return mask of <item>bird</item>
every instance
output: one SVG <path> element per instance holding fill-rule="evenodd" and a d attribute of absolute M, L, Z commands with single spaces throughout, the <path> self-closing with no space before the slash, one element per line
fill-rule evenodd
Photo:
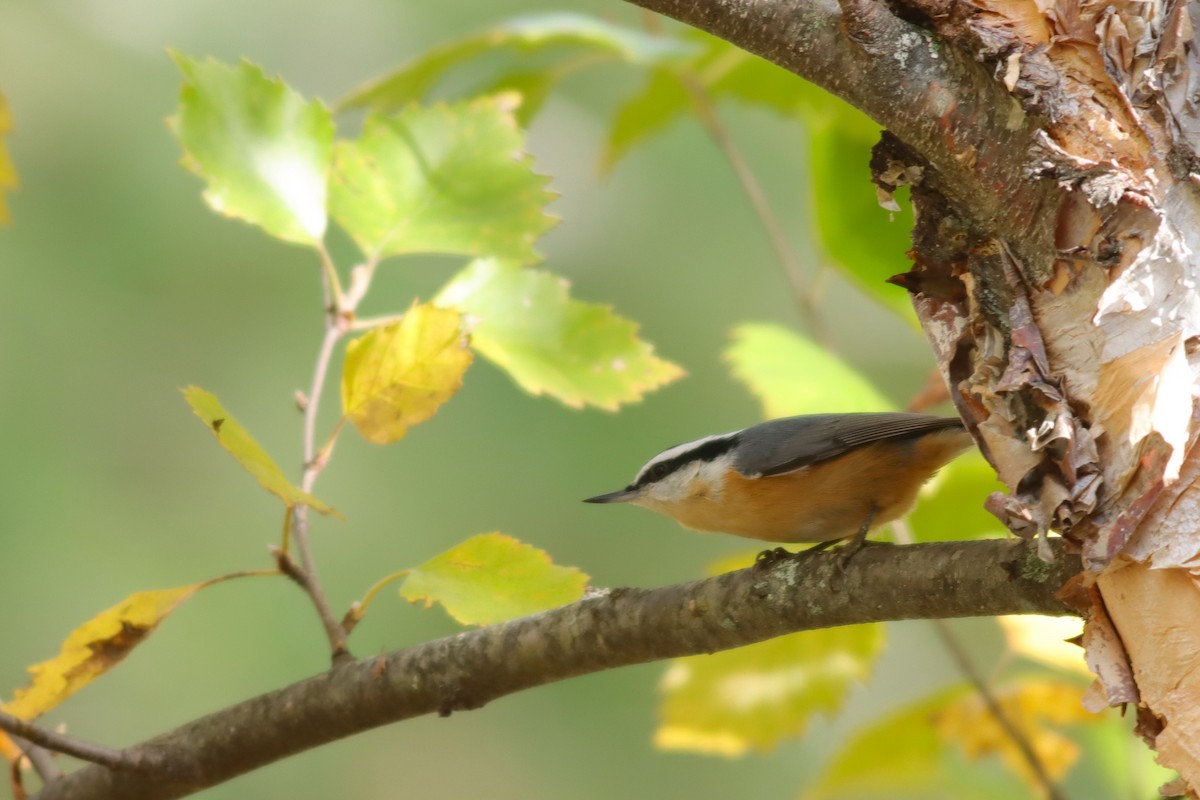
<path fill-rule="evenodd" d="M 781 543 L 818 543 L 816 550 L 849 538 L 841 553 L 842 569 L 874 528 L 899 518 L 913 508 L 920 487 L 943 466 L 970 447 L 974 441 L 959 418 L 914 413 L 882 412 L 813 414 L 770 420 L 737 431 L 705 437 L 666 449 L 649 460 L 625 488 L 585 499 L 596 504 L 631 503 L 669 516 L 688 529 L 726 533 L 752 539 Z M 760 558 L 787 552 L 779 549 L 761 552 Z"/>

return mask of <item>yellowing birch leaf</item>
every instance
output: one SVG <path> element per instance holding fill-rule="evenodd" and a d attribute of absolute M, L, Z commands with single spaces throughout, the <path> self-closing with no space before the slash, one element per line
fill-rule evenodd
<path fill-rule="evenodd" d="M 273 460 L 239 423 L 231 417 L 214 395 L 198 387 L 192 386 L 182 390 L 185 398 L 198 418 L 202 420 L 224 448 L 266 489 L 277 496 L 290 508 L 300 504 L 306 505 L 318 513 L 338 515 L 334 509 L 290 483 Z"/>
<path fill-rule="evenodd" d="M 475 536 L 410 571 L 400 590 L 401 596 L 412 602 L 423 602 L 427 608 L 435 602 L 441 603 L 455 620 L 467 625 L 487 625 L 557 607 L 581 599 L 589 577 L 579 569 L 554 565 L 546 552 L 505 535 L 494 532 Z"/>
<path fill-rule="evenodd" d="M 909 704 L 862 727 L 846 740 L 827 765 L 824 772 L 800 796 L 800 800 L 839 800 L 869 798 L 884 800 L 1008 800 L 1019 795 L 1021 786 L 1003 773 L 981 780 L 956 751 L 947 748 L 939 739 L 932 722 L 941 710 L 970 691 L 965 685 L 959 685 Z"/>
<path fill-rule="evenodd" d="M 11 219 L 6 196 L 7 191 L 15 190 L 19 185 L 19 180 L 15 167 L 4 140 L 11 132 L 13 127 L 11 113 L 5 96 L 0 92 L 0 224 L 8 224 Z"/>
<path fill-rule="evenodd" d="M 815 712 L 833 713 L 839 709 L 853 683 L 865 680 L 883 648 L 885 630 L 882 624 L 866 624 L 803 632 L 708 655 L 673 659 L 660 684 L 659 726 L 654 739 L 658 748 L 736 757 L 752 749 L 765 752 L 785 738 L 801 735 Z M 754 562 L 754 554 L 726 557 L 711 565 L 709 572 L 715 574 L 748 566 Z"/>
<path fill-rule="evenodd" d="M 462 386 L 462 378 L 473 359 L 462 331 L 460 314 L 455 310 L 414 303 L 401 321 L 373 329 L 347 346 L 343 373 L 342 394 L 344 412 L 366 439 L 377 444 L 387 444 L 402 438 L 409 427 L 428 419 Z"/>
<path fill-rule="evenodd" d="M 435 302 L 464 311 L 471 327 L 473 348 L 507 372 L 524 389 L 534 395 L 545 393 L 576 409 L 588 404 L 609 410 L 640 399 L 647 393 L 684 375 L 682 368 L 655 355 L 652 346 L 638 338 L 636 324 L 613 313 L 608 307 L 582 302 L 569 297 L 567 280 L 550 273 L 522 268 L 513 263 L 480 258 L 458 274 L 441 292 Z"/>
<path fill-rule="evenodd" d="M 883 645 L 883 626 L 874 624 L 841 627 L 794 634 L 706 656 L 693 656 L 674 660 L 661 681 L 660 725 L 655 735 L 655 745 L 663 749 L 688 751 L 736 757 L 752 749 L 766 751 L 785 738 L 801 735 L 815 712 L 833 713 L 839 709 L 851 685 L 866 678 Z"/>
<path fill-rule="evenodd" d="M 13 700 L 1 705 L 0 709 L 23 719 L 30 720 L 55 707 L 68 697 L 119 663 L 159 625 L 174 610 L 198 591 L 216 581 L 206 581 L 185 586 L 161 590 L 136 592 L 77 628 L 64 641 L 58 656 L 30 667 L 31 685 L 15 692 Z"/>
<path fill-rule="evenodd" d="M 1097 722 L 1102 718 L 1083 709 L 1083 687 L 1060 680 L 1027 680 L 1007 686 L 993 688 L 993 693 L 1010 722 L 1023 733 L 1053 780 L 1060 780 L 1079 757 L 1079 745 L 1052 726 Z M 1010 736 L 997 722 L 977 692 L 963 696 L 936 715 L 934 726 L 943 742 L 956 742 L 969 758 L 976 759 L 997 754 L 1006 766 L 1025 781 L 1033 793 L 1041 791 L 1041 785 Z"/>

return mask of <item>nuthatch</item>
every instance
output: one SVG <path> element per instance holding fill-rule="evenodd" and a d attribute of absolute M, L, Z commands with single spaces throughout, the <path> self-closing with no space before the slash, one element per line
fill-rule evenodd
<path fill-rule="evenodd" d="M 626 488 L 586 499 L 591 503 L 629 502 L 668 515 L 689 529 L 723 532 L 771 542 L 832 542 L 853 536 L 843 553 L 843 564 L 860 546 L 871 528 L 901 517 L 913 507 L 919 489 L 938 469 L 973 444 L 960 419 L 907 413 L 810 414 L 768 421 L 735 432 L 710 436 L 667 449 L 646 463 Z"/>

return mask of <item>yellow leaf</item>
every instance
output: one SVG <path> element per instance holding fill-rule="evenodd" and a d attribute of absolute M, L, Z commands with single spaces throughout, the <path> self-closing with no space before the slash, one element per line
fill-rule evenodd
<path fill-rule="evenodd" d="M 303 504 L 322 514 L 340 516 L 334 509 L 290 483 L 277 465 L 241 424 L 232 418 L 214 395 L 198 387 L 192 386 L 183 390 L 184 396 L 194 412 L 206 425 L 225 449 L 266 489 L 280 498 L 289 508 Z"/>
<path fill-rule="evenodd" d="M 20 750 L 10 738 L 2 732 L 0 732 L 0 756 L 9 762 L 13 762 L 20 758 L 22 754 Z"/>
<path fill-rule="evenodd" d="M 1009 647 L 1021 656 L 1060 668 L 1088 678 L 1093 677 L 1085 662 L 1083 648 L 1066 640 L 1082 635 L 1083 620 L 1076 617 L 1053 617 L 1037 615 L 1012 615 L 997 618 L 1002 628 Z"/>
<path fill-rule="evenodd" d="M 1079 756 L 1079 745 L 1050 726 L 1098 722 L 1102 717 L 1088 713 L 1082 706 L 1083 688 L 1067 682 L 1047 679 L 1026 681 L 1006 687 L 996 687 L 993 692 L 1005 715 L 1030 743 L 1052 779 L 1060 780 Z M 933 716 L 939 738 L 946 742 L 957 742 L 970 759 L 996 754 L 1008 768 L 1018 775 L 1036 792 L 1041 790 L 1041 784 L 1031 770 L 1012 738 L 997 722 L 977 692 L 962 697 Z"/>
<path fill-rule="evenodd" d="M 835 714 L 853 685 L 866 679 L 884 644 L 884 625 L 866 624 L 803 632 L 713 654 L 673 659 L 660 684 L 660 724 L 653 741 L 658 748 L 736 757 L 752 749 L 766 751 L 786 738 L 800 736 L 815 713 Z M 710 575 L 742 568 L 754 562 L 754 553 L 739 553 L 710 564 Z"/>
<path fill-rule="evenodd" d="M 214 581 L 207 581 L 171 589 L 137 592 L 88 621 L 71 633 L 63 643 L 58 657 L 30 666 L 31 685 L 15 692 L 13 700 L 0 706 L 3 711 L 26 720 L 32 719 L 54 707 L 124 659 L 134 647 L 146 638 L 172 611 L 198 591 Z"/>
<path fill-rule="evenodd" d="M 19 179 L 13 162 L 3 139 L 13 130 L 11 113 L 4 95 L 0 92 L 0 224 L 8 224 L 11 220 L 5 195 L 5 190 L 15 190 L 19 185 Z"/>
<path fill-rule="evenodd" d="M 387 444 L 402 438 L 409 427 L 430 418 L 462 386 L 462 377 L 473 359 L 461 330 L 461 315 L 455 310 L 414 303 L 401 321 L 373 329 L 347 346 L 343 375 L 342 394 L 344 411 L 366 439 L 377 444 Z"/>

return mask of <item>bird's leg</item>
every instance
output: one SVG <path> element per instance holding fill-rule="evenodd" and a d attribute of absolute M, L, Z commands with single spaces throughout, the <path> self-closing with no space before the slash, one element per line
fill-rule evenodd
<path fill-rule="evenodd" d="M 754 566 L 755 570 L 758 571 L 765 569 L 792 555 L 789 551 L 782 547 L 775 547 L 775 548 L 763 550 L 757 554 Z"/>
<path fill-rule="evenodd" d="M 869 509 L 866 517 L 860 528 L 855 534 L 839 552 L 839 557 L 837 563 L 839 569 L 844 575 L 846 567 L 851 559 L 864 545 L 866 538 L 878 509 L 873 504 Z"/>

